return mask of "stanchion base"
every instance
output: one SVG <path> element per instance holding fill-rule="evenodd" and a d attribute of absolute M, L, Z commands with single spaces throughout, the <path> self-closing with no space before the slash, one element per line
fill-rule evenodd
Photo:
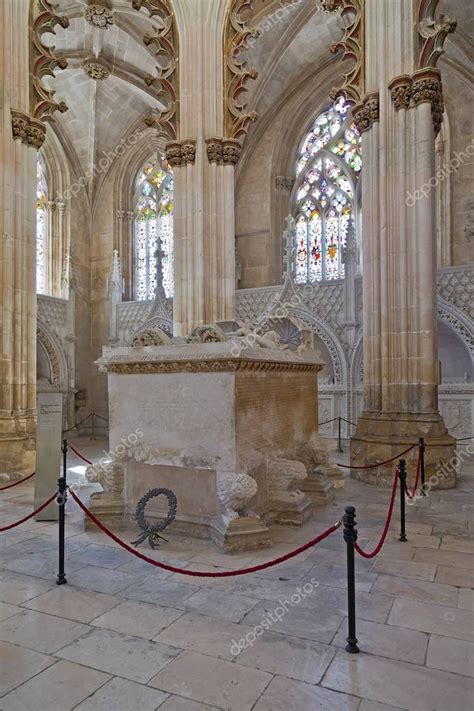
<path fill-rule="evenodd" d="M 407 538 L 405 534 L 401 534 L 399 538 L 399 542 L 407 542 Z"/>
<path fill-rule="evenodd" d="M 349 653 L 353 653 L 353 654 L 361 652 L 360 651 L 360 650 L 357 643 L 358 641 L 357 639 L 353 640 L 347 640 L 348 643 L 345 648 L 345 650 Z"/>
<path fill-rule="evenodd" d="M 67 580 L 65 575 L 58 575 L 56 580 L 56 584 L 58 585 L 62 585 L 67 583 Z"/>

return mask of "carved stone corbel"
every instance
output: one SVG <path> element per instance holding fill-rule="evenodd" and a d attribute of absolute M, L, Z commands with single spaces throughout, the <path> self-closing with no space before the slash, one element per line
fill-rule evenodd
<path fill-rule="evenodd" d="M 44 123 L 38 119 L 33 118 L 24 112 L 11 109 L 12 123 L 12 134 L 14 139 L 19 139 L 25 144 L 33 147 L 37 149 L 41 148 L 44 142 L 46 133 L 46 127 Z"/>

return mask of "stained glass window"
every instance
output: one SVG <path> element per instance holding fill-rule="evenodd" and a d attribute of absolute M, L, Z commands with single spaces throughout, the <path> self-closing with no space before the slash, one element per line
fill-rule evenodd
<path fill-rule="evenodd" d="M 38 294 L 44 294 L 46 290 L 47 230 L 48 225 L 47 214 L 47 187 L 46 183 L 44 165 L 38 153 L 37 164 L 37 179 L 36 202 L 36 290 Z"/>
<path fill-rule="evenodd" d="M 344 265 L 341 253 L 345 245 L 350 222 L 353 218 L 355 190 L 362 166 L 360 134 L 349 116 L 350 105 L 345 102 L 343 98 L 339 98 L 329 109 L 318 116 L 302 144 L 296 167 L 297 178 L 293 194 L 294 210 L 296 222 L 296 247 L 294 261 L 294 272 L 297 283 L 311 283 L 316 281 L 340 279 L 344 277 Z"/>
<path fill-rule="evenodd" d="M 152 300 L 156 293 L 158 272 L 162 272 L 162 281 L 165 297 L 173 297 L 173 179 L 171 169 L 165 166 L 164 159 L 154 155 L 143 167 L 137 179 L 135 189 L 134 251 L 135 273 L 135 296 L 137 300 Z"/>

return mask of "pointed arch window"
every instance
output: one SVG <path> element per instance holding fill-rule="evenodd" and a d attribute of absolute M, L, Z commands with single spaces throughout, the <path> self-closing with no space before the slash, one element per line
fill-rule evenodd
<path fill-rule="evenodd" d="M 168 298 L 173 297 L 173 178 L 171 169 L 165 166 L 164 159 L 156 155 L 145 163 L 137 178 L 135 186 L 134 215 L 134 245 L 135 299 L 140 300 L 149 300 L 154 298 L 157 288 L 158 258 L 161 262 L 164 294 Z"/>
<path fill-rule="evenodd" d="M 36 292 L 39 294 L 46 294 L 46 289 L 47 255 L 48 239 L 47 187 L 45 172 L 45 166 L 39 153 L 38 153 L 36 169 L 37 169 L 36 176 Z"/>
<path fill-rule="evenodd" d="M 355 197 L 362 164 L 360 135 L 355 125 L 349 118 L 350 105 L 340 98 L 329 109 L 318 116 L 302 144 L 298 157 L 296 168 L 297 179 L 293 191 L 292 204 L 296 225 L 296 246 L 293 268 L 296 283 L 309 283 L 345 278 L 342 254 L 351 220 L 354 220 Z"/>

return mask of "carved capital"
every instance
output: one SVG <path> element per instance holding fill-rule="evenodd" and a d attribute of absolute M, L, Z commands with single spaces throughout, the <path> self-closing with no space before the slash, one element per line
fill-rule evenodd
<path fill-rule="evenodd" d="M 64 202 L 56 202 L 56 206 L 60 215 L 63 215 L 65 212 L 65 208 L 66 206 Z"/>
<path fill-rule="evenodd" d="M 19 139 L 25 144 L 33 147 L 37 149 L 41 148 L 45 139 L 46 127 L 43 122 L 31 117 L 23 111 L 11 110 L 12 120 L 12 133 L 14 139 Z"/>
<path fill-rule="evenodd" d="M 275 181 L 275 186 L 278 191 L 286 193 L 290 193 L 293 187 L 294 183 L 294 179 L 281 176 L 276 176 Z"/>
<path fill-rule="evenodd" d="M 125 218 L 126 214 L 126 211 L 122 210 L 117 210 L 116 212 L 116 216 L 119 221 L 121 221 Z"/>
<path fill-rule="evenodd" d="M 29 126 L 30 118 L 26 113 L 11 109 L 12 123 L 12 130 L 13 138 L 23 140 L 21 141 L 26 142 L 27 131 Z"/>
<path fill-rule="evenodd" d="M 206 139 L 206 150 L 209 162 L 221 165 L 231 165 L 235 166 L 238 162 L 241 154 L 241 145 L 239 141 L 234 139 L 216 138 Z"/>
<path fill-rule="evenodd" d="M 166 159 L 169 165 L 173 168 L 180 167 L 182 164 L 181 144 L 178 142 L 171 142 L 166 145 L 165 153 Z"/>
<path fill-rule="evenodd" d="M 391 93 L 391 98 L 396 110 L 405 109 L 409 108 L 412 95 L 412 77 L 408 75 L 400 75 L 390 82 L 388 88 Z"/>
<path fill-rule="evenodd" d="M 223 144 L 222 139 L 216 138 L 212 138 L 210 139 L 206 139 L 206 151 L 209 163 L 215 163 L 219 164 L 222 162 L 223 148 Z"/>
<path fill-rule="evenodd" d="M 222 159 L 224 165 L 231 165 L 236 166 L 240 158 L 241 152 L 241 146 L 238 140 L 228 139 L 223 141 L 223 150 Z"/>
<path fill-rule="evenodd" d="M 166 145 L 165 154 L 167 160 L 170 166 L 174 168 L 186 165 L 191 165 L 195 163 L 196 149 L 196 142 L 189 139 L 187 139 L 180 142 L 178 141 L 171 142 Z"/>
<path fill-rule="evenodd" d="M 417 106 L 422 103 L 426 102 L 430 103 L 435 135 L 438 134 L 443 120 L 444 106 L 441 78 L 439 70 L 431 68 L 422 69 L 414 73 L 413 78 L 413 93 L 412 97 L 413 105 Z"/>
<path fill-rule="evenodd" d="M 379 121 L 379 92 L 371 92 L 364 97 L 362 101 L 355 105 L 352 110 L 352 115 L 360 133 L 362 133 L 370 129 L 374 123 Z"/>
<path fill-rule="evenodd" d="M 185 140 L 181 142 L 181 152 L 183 165 L 194 164 L 196 155 L 196 141 L 189 140 Z"/>

